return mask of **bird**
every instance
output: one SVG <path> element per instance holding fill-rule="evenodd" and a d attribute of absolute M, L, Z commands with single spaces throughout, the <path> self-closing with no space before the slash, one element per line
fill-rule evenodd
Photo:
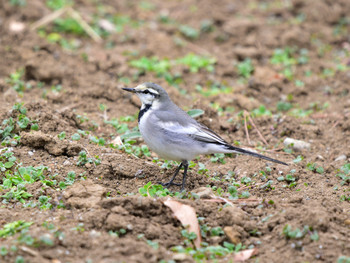
<path fill-rule="evenodd" d="M 121 89 L 129 92 L 134 93 L 138 96 L 142 104 L 138 116 L 138 124 L 140 132 L 145 142 L 151 150 L 155 152 L 160 157 L 166 160 L 171 160 L 180 162 L 172 178 L 166 183 L 160 183 L 162 186 L 167 188 L 173 185 L 181 186 L 181 191 L 185 190 L 186 180 L 189 162 L 199 155 L 218 153 L 238 153 L 248 155 L 284 165 L 288 165 L 287 163 L 247 150 L 231 145 L 223 139 L 216 133 L 204 125 L 199 123 L 176 105 L 171 99 L 166 91 L 160 85 L 150 82 L 145 82 L 133 88 L 126 87 Z M 174 180 L 183 166 L 184 170 L 182 184 L 174 183 Z"/>

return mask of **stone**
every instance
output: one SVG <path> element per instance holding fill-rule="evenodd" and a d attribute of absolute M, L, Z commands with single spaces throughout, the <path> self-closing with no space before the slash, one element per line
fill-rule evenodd
<path fill-rule="evenodd" d="M 286 146 L 291 146 L 293 150 L 297 151 L 308 150 L 310 149 L 311 145 L 310 143 L 301 140 L 297 140 L 292 138 L 286 138 L 283 143 Z"/>
<path fill-rule="evenodd" d="M 199 197 L 199 198 L 203 199 L 207 198 L 211 198 L 214 194 L 211 188 L 205 187 L 201 187 L 199 188 L 192 191 L 192 192 L 198 195 Z"/>
<path fill-rule="evenodd" d="M 347 159 L 347 156 L 344 154 L 339 156 L 333 161 L 337 161 L 335 162 L 339 161 L 343 161 Z"/>

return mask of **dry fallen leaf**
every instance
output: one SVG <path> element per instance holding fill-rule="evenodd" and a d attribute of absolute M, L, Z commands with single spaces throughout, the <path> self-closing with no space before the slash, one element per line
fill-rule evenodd
<path fill-rule="evenodd" d="M 256 254 L 257 254 L 257 249 L 246 249 L 248 250 L 244 250 L 234 254 L 234 262 L 242 262 L 249 259 L 251 257 Z"/>
<path fill-rule="evenodd" d="M 188 232 L 194 232 L 197 236 L 197 237 L 194 241 L 196 248 L 200 247 L 201 240 L 200 229 L 198 222 L 198 221 L 195 210 L 193 207 L 183 204 L 177 201 L 172 200 L 168 200 L 163 203 L 167 206 L 172 210 L 175 216 L 183 225 L 188 226 Z"/>
<path fill-rule="evenodd" d="M 112 33 L 116 31 L 115 26 L 113 23 L 106 19 L 100 19 L 98 22 L 98 24 L 101 28 L 110 33 Z"/>
<path fill-rule="evenodd" d="M 113 140 L 111 141 L 112 143 L 118 145 L 118 146 L 123 145 L 123 143 L 120 136 L 118 136 Z"/>

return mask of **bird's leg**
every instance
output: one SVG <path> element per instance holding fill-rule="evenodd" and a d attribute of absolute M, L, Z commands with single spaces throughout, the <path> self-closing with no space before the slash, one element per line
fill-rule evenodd
<path fill-rule="evenodd" d="M 183 176 L 182 183 L 181 191 L 184 191 L 185 190 L 185 186 L 187 174 L 188 166 L 189 166 L 188 161 L 183 161 L 182 163 L 184 167 L 184 172 Z"/>
<path fill-rule="evenodd" d="M 182 184 L 173 183 L 174 180 L 177 175 L 184 164 L 183 165 L 183 161 L 178 167 L 175 172 L 175 173 L 172 178 L 171 178 L 169 182 L 165 183 L 163 183 L 159 182 L 159 184 L 165 187 L 170 187 L 168 186 L 175 185 L 179 186 Z"/>

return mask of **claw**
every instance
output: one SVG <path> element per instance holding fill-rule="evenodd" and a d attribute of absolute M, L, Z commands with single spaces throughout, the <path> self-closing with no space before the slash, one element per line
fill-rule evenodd
<path fill-rule="evenodd" d="M 168 188 L 173 185 L 178 186 L 182 186 L 182 184 L 180 183 L 175 183 L 171 181 L 170 181 L 166 183 L 158 182 L 156 182 L 164 187 Z"/>

